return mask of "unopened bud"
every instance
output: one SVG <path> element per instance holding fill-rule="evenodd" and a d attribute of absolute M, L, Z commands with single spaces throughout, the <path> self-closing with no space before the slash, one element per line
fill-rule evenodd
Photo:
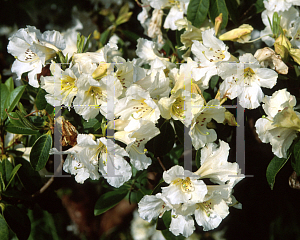
<path fill-rule="evenodd" d="M 225 113 L 225 119 L 223 123 L 223 124 L 227 124 L 226 123 L 230 126 L 238 126 L 238 125 L 234 116 L 232 113 L 226 110 Z"/>
<path fill-rule="evenodd" d="M 223 15 L 221 12 L 219 16 L 215 18 L 215 27 L 214 25 L 215 32 L 216 37 L 221 27 L 221 25 L 223 21 Z"/>
<path fill-rule="evenodd" d="M 230 41 L 236 41 L 242 43 L 249 41 L 251 37 L 251 32 L 253 31 L 253 27 L 251 25 L 247 24 L 243 24 L 238 28 L 234 29 L 223 34 L 218 38 L 223 41 L 229 40 Z"/>

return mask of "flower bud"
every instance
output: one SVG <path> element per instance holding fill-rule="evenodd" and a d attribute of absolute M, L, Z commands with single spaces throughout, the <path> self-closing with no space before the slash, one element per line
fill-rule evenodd
<path fill-rule="evenodd" d="M 251 32 L 253 31 L 253 27 L 252 26 L 247 24 L 243 24 L 238 28 L 234 29 L 223 34 L 218 38 L 223 41 L 229 40 L 232 41 L 236 41 L 242 43 L 249 41 L 251 37 Z"/>
<path fill-rule="evenodd" d="M 223 17 L 221 12 L 219 16 L 215 18 L 215 28 L 214 26 L 215 30 L 215 35 L 217 36 L 218 33 L 221 27 L 222 21 L 223 23 Z"/>

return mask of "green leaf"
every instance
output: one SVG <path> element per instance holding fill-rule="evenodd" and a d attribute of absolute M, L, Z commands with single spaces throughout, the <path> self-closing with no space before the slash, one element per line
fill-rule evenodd
<path fill-rule="evenodd" d="M 9 229 L 7 224 L 5 220 L 1 214 L 0 215 L 0 239 L 3 240 L 9 240 Z"/>
<path fill-rule="evenodd" d="M 219 78 L 219 76 L 217 75 L 215 75 L 211 77 L 210 82 L 210 88 L 213 89 L 215 88 L 218 82 Z"/>
<path fill-rule="evenodd" d="M 211 94 L 206 92 L 207 91 L 203 91 L 203 97 L 205 98 L 206 102 L 210 101 L 212 99 Z"/>
<path fill-rule="evenodd" d="M 47 100 L 46 102 L 45 96 L 47 93 L 44 89 L 40 88 L 36 96 L 35 103 L 38 110 L 42 110 L 45 109 L 45 108 L 47 104 Z"/>
<path fill-rule="evenodd" d="M 38 138 L 32 147 L 30 154 L 30 161 L 33 168 L 34 169 L 37 171 L 38 171 L 44 168 L 48 160 L 49 156 L 49 152 L 52 146 L 52 136 L 49 134 L 44 134 Z"/>
<path fill-rule="evenodd" d="M 292 161 L 291 163 L 294 170 L 297 174 L 297 176 L 300 176 L 300 140 L 297 140 L 299 141 L 294 144 L 293 152 L 294 158 L 293 156 Z"/>
<path fill-rule="evenodd" d="M 42 183 L 41 177 L 38 172 L 34 171 L 34 170 L 29 162 L 23 158 L 19 157 L 15 157 L 15 164 L 21 164 L 22 166 L 17 173 L 18 176 L 20 180 L 24 186 L 26 190 L 32 194 L 37 191 L 43 186 L 43 181 Z"/>
<path fill-rule="evenodd" d="M 15 126 L 17 126 L 23 128 L 27 128 L 21 120 L 20 118 L 19 120 L 19 117 L 17 113 L 13 112 L 9 113 L 9 117 L 8 115 L 10 123 L 14 125 Z"/>
<path fill-rule="evenodd" d="M 85 53 L 88 49 L 89 47 L 91 34 L 90 34 L 87 39 L 83 48 L 82 53 Z"/>
<path fill-rule="evenodd" d="M 199 169 L 201 166 L 201 149 L 199 149 L 196 151 L 196 155 L 195 159 L 196 163 L 196 167 Z"/>
<path fill-rule="evenodd" d="M 5 158 L 5 159 L 2 160 L 2 166 L 4 174 L 3 176 L 5 181 L 8 182 L 10 180 L 11 172 L 12 172 L 14 168 L 12 164 L 9 160 Z"/>
<path fill-rule="evenodd" d="M 209 8 L 209 0 L 191 0 L 188 6 L 187 13 L 187 18 L 194 26 L 198 28 L 202 25 L 205 20 L 206 19 Z"/>
<path fill-rule="evenodd" d="M 256 9 L 256 13 L 258 13 L 262 12 L 265 8 L 263 2 L 265 0 L 257 0 L 255 4 Z"/>
<path fill-rule="evenodd" d="M 83 122 L 83 126 L 85 130 L 89 130 L 93 132 L 96 132 L 100 127 L 101 129 L 101 124 L 102 122 L 98 120 L 100 119 L 95 118 L 91 119 L 88 122 L 86 121 Z"/>
<path fill-rule="evenodd" d="M 132 41 L 135 42 L 137 42 L 137 39 L 141 38 L 140 37 L 139 35 L 135 33 L 128 30 L 122 30 L 122 33 L 128 38 Z"/>
<path fill-rule="evenodd" d="M 124 199 L 128 192 L 128 190 L 126 189 L 116 189 L 118 190 L 108 192 L 104 194 L 97 200 L 94 211 L 94 215 L 99 215 L 105 212 L 110 209 L 116 205 L 123 199 Z"/>
<path fill-rule="evenodd" d="M 277 174 L 286 163 L 291 155 L 290 153 L 288 157 L 289 158 L 279 158 L 276 156 L 272 159 L 267 168 L 266 175 L 267 180 L 269 185 L 270 185 L 271 190 L 273 190 L 275 182 L 275 178 Z"/>
<path fill-rule="evenodd" d="M 0 118 L 4 120 L 5 120 L 7 116 L 5 110 L 5 105 L 6 107 L 5 103 L 7 98 L 9 94 L 9 92 L 7 86 L 5 84 L 1 83 L 0 86 L 0 101 L 1 99 L 0 106 Z"/>
<path fill-rule="evenodd" d="M 11 92 L 9 94 L 5 102 L 5 108 L 7 108 L 7 111 L 8 113 L 12 111 L 20 100 L 24 91 L 25 91 L 26 86 L 24 85 L 16 88 Z M 4 119 L 6 119 L 7 115 L 5 113 Z"/>
<path fill-rule="evenodd" d="M 12 92 L 14 88 L 14 82 L 12 77 L 8 78 L 5 82 L 5 86 L 6 85 L 9 92 Z"/>
<path fill-rule="evenodd" d="M 27 119 L 23 113 L 17 110 L 15 112 L 18 116 L 18 117 L 22 122 L 25 126 L 25 127 L 29 128 L 33 130 L 38 130 L 38 128 L 34 125 Z"/>
<path fill-rule="evenodd" d="M 39 131 L 37 130 L 33 130 L 29 128 L 22 127 L 16 126 L 10 123 L 10 124 L 7 125 L 5 129 L 6 129 L 7 132 L 18 134 L 27 135 L 34 135 L 39 133 Z"/>
<path fill-rule="evenodd" d="M 11 172 L 9 180 L 7 185 L 6 186 L 5 190 L 6 190 L 14 178 L 16 174 L 22 165 L 20 164 L 18 164 Z"/>
<path fill-rule="evenodd" d="M 19 208 L 12 205 L 6 205 L 4 211 L 4 217 L 7 223 L 12 230 L 14 232 L 15 232 L 19 240 L 27 240 L 30 234 L 31 228 L 31 224 L 27 214 L 23 213 Z"/>
<path fill-rule="evenodd" d="M 236 0 L 225 0 L 228 11 L 232 21 L 235 25 L 238 25 L 239 24 L 239 20 L 238 22 L 239 17 L 238 4 Z"/>
<path fill-rule="evenodd" d="M 103 47 L 106 43 L 110 33 L 110 29 L 106 29 L 101 35 L 100 38 L 100 42 L 102 45 Z"/>
<path fill-rule="evenodd" d="M 182 122 L 178 120 L 173 120 L 175 131 L 178 138 L 181 144 L 184 145 L 184 126 Z"/>
<path fill-rule="evenodd" d="M 215 23 L 215 18 L 219 16 L 221 12 L 223 15 L 223 21 L 221 27 L 221 29 L 225 28 L 227 24 L 228 20 L 228 11 L 226 5 L 225 0 L 211 0 L 211 2 L 209 8 L 209 12 L 210 18 L 213 23 Z"/>
<path fill-rule="evenodd" d="M 169 121 L 165 121 L 159 129 L 160 129 L 160 134 L 153 138 L 154 140 L 154 153 L 155 157 L 160 156 L 162 156 L 168 153 L 173 148 L 175 140 L 175 133 L 173 128 Z"/>

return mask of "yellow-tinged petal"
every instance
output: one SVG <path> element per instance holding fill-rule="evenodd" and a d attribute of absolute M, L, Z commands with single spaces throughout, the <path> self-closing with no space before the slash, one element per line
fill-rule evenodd
<path fill-rule="evenodd" d="M 294 60 L 296 62 L 300 65 L 300 49 L 295 49 L 291 48 L 289 52 L 290 55 Z"/>
<path fill-rule="evenodd" d="M 220 40 L 225 41 L 227 40 L 241 42 L 241 43 L 246 42 L 251 38 L 251 32 L 253 31 L 253 27 L 251 25 L 247 24 L 243 24 L 238 28 L 232 30 L 225 33 L 219 37 Z"/>

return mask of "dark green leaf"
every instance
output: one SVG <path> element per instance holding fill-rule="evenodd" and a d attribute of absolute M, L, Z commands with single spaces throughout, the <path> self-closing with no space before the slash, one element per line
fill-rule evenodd
<path fill-rule="evenodd" d="M 128 30 L 122 30 L 122 33 L 124 33 L 124 35 L 132 41 L 135 42 L 137 42 L 137 39 L 141 38 L 140 37 L 139 35 L 135 33 Z"/>
<path fill-rule="evenodd" d="M 265 8 L 263 2 L 265 0 L 257 0 L 255 4 L 256 9 L 256 13 L 258 13 L 262 12 Z"/>
<path fill-rule="evenodd" d="M 108 38 L 110 33 L 110 29 L 106 29 L 101 35 L 100 37 L 100 41 L 103 46 L 106 44 Z"/>
<path fill-rule="evenodd" d="M 161 186 L 165 183 L 162 177 L 160 181 L 153 190 L 151 194 L 151 195 L 155 195 L 156 193 L 160 192 L 161 188 Z"/>
<path fill-rule="evenodd" d="M 187 18 L 194 26 L 198 28 L 202 25 L 205 20 L 206 19 L 209 8 L 209 5 L 210 1 L 208 0 L 191 0 L 188 6 L 187 13 Z"/>
<path fill-rule="evenodd" d="M 6 184 L 6 189 L 4 190 L 6 190 L 14 178 L 16 174 L 22 165 L 20 164 L 18 164 L 11 172 L 9 180 L 7 186 Z"/>
<path fill-rule="evenodd" d="M 155 137 L 154 140 L 154 153 L 155 157 L 160 156 L 162 156 L 166 154 L 173 148 L 175 140 L 175 133 L 173 128 L 169 121 L 165 121 L 160 128 L 160 134 Z"/>
<path fill-rule="evenodd" d="M 6 131 L 12 133 L 26 135 L 32 135 L 37 134 L 40 132 L 37 130 L 32 130 L 28 128 L 24 128 L 22 127 L 16 126 L 10 123 L 6 127 Z"/>
<path fill-rule="evenodd" d="M 38 130 L 38 128 L 37 128 L 27 119 L 23 113 L 17 110 L 15 112 L 17 115 L 19 119 L 20 120 L 21 120 L 23 124 L 24 124 L 26 128 L 29 128 L 33 130 Z"/>
<path fill-rule="evenodd" d="M 210 88 L 213 89 L 215 88 L 218 82 L 219 78 L 219 76 L 217 75 L 213 76 L 212 76 L 210 80 Z"/>
<path fill-rule="evenodd" d="M 176 134 L 181 144 L 184 144 L 184 126 L 182 122 L 178 120 L 175 120 L 173 121 Z"/>
<path fill-rule="evenodd" d="M 5 108 L 6 104 L 5 103 L 7 98 L 9 94 L 9 92 L 7 86 L 5 84 L 1 83 L 0 86 L 0 101 L 1 99 L 0 106 L 0 118 L 2 119 L 6 119 L 7 115 L 6 116 Z"/>
<path fill-rule="evenodd" d="M 30 161 L 33 168 L 34 169 L 37 171 L 38 171 L 44 168 L 48 160 L 49 156 L 49 152 L 52 146 L 52 136 L 49 134 L 44 134 L 38 138 L 32 147 L 30 154 Z"/>
<path fill-rule="evenodd" d="M 15 232 L 19 240 L 27 240 L 30 234 L 31 228 L 31 224 L 29 219 L 27 215 L 17 207 L 16 207 L 12 205 L 6 205 L 5 208 L 4 213 L 4 217 L 7 223 L 12 230 L 14 232 Z"/>
<path fill-rule="evenodd" d="M 46 102 L 45 96 L 47 93 L 44 89 L 40 88 L 36 96 L 36 98 L 35 103 L 38 110 L 42 110 L 45 109 L 45 108 L 47 104 L 47 100 Z"/>
<path fill-rule="evenodd" d="M 26 190 L 32 194 L 33 193 L 39 190 L 43 185 L 41 178 L 41 177 L 38 172 L 34 171 L 34 170 L 29 162 L 23 158 L 19 157 L 17 157 L 13 160 L 15 160 L 15 164 L 20 164 L 22 165 L 17 174 L 19 176 L 20 180 L 24 186 Z"/>
<path fill-rule="evenodd" d="M 225 28 L 227 24 L 228 20 L 228 11 L 226 5 L 225 0 L 211 0 L 209 8 L 209 12 L 210 18 L 213 23 L 215 23 L 215 18 L 219 16 L 221 12 L 223 15 L 223 19 L 221 27 L 221 29 Z"/>
<path fill-rule="evenodd" d="M 228 11 L 232 21 L 235 25 L 238 25 L 239 24 L 239 20 L 238 22 L 239 17 L 238 4 L 236 0 L 225 0 Z"/>
<path fill-rule="evenodd" d="M 96 118 L 92 118 L 94 119 L 90 119 L 88 122 L 86 121 L 83 122 L 83 126 L 85 130 L 89 130 L 95 132 L 100 128 L 101 128 L 101 121 L 100 121 Z"/>
<path fill-rule="evenodd" d="M 3 240 L 9 240 L 9 229 L 7 224 L 5 220 L 1 214 L 0 215 L 0 239 Z"/>
<path fill-rule="evenodd" d="M 10 123 L 14 125 L 15 126 L 17 126 L 23 128 L 27 128 L 21 120 L 20 118 L 19 120 L 19 117 L 17 113 L 13 112 L 12 112 L 10 113 L 9 114 L 9 119 Z"/>
<path fill-rule="evenodd" d="M 299 141 L 294 144 L 293 153 L 294 157 L 292 159 L 292 166 L 294 170 L 297 174 L 297 176 L 300 176 L 300 140 L 297 140 Z"/>
<path fill-rule="evenodd" d="M 196 167 L 199 169 L 201 166 L 201 149 L 198 149 L 196 153 L 195 162 L 196 160 Z"/>
<path fill-rule="evenodd" d="M 26 110 L 21 102 L 19 102 L 17 106 L 18 108 L 23 114 L 27 115 L 28 114 Z"/>
<path fill-rule="evenodd" d="M 91 34 L 90 34 L 87 39 L 83 48 L 82 52 L 85 53 L 88 49 L 89 47 Z"/>
<path fill-rule="evenodd" d="M 288 157 L 289 158 L 279 158 L 276 156 L 272 159 L 267 168 L 266 175 L 267 180 L 270 186 L 270 187 L 272 191 L 275 183 L 275 178 L 277 174 L 286 163 L 291 155 L 290 153 Z"/>
<path fill-rule="evenodd" d="M 8 78 L 5 82 L 5 86 L 6 85 L 9 92 L 12 92 L 14 88 L 14 82 L 12 77 Z"/>
<path fill-rule="evenodd" d="M 5 158 L 5 159 L 2 160 L 2 167 L 5 174 L 6 175 L 3 175 L 5 181 L 8 182 L 10 178 L 12 172 L 14 168 L 12 164 L 9 160 Z"/>
<path fill-rule="evenodd" d="M 212 99 L 211 94 L 204 91 L 203 92 L 203 96 L 207 102 L 211 100 Z"/>
<path fill-rule="evenodd" d="M 105 212 L 110 209 L 116 205 L 123 199 L 124 199 L 128 192 L 128 190 L 124 189 L 116 189 L 118 190 L 108 192 L 104 194 L 97 200 L 94 211 L 94 215 L 99 215 Z"/>
<path fill-rule="evenodd" d="M 5 102 L 5 108 L 7 108 L 7 111 L 8 113 L 12 111 L 20 100 L 24 91 L 25 91 L 26 86 L 24 85 L 16 88 L 11 92 L 9 94 Z M 7 115 L 5 113 L 4 119 L 6 119 Z"/>

